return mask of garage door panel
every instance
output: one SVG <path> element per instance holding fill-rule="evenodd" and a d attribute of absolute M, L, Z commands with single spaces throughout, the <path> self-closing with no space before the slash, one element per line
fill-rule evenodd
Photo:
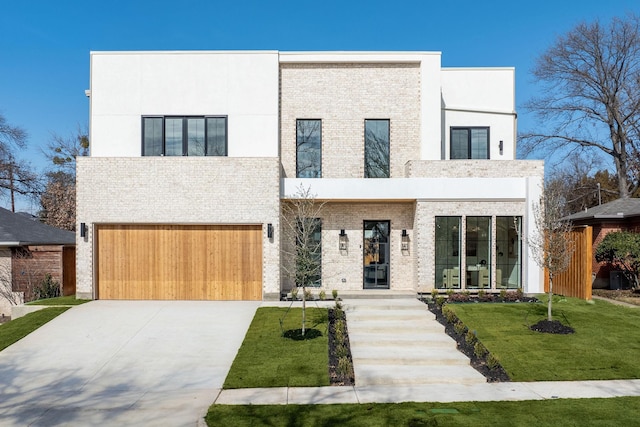
<path fill-rule="evenodd" d="M 133 225 L 101 225 L 97 229 L 98 298 L 103 299 L 237 300 L 260 300 L 262 296 L 262 235 L 261 226 L 227 226 Z"/>

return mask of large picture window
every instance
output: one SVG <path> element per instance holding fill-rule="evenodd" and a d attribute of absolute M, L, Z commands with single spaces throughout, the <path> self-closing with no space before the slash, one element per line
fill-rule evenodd
<path fill-rule="evenodd" d="M 461 285 L 461 276 L 460 267 L 461 257 L 460 253 L 461 217 L 435 217 L 435 286 L 439 289 L 460 289 Z"/>
<path fill-rule="evenodd" d="M 312 286 L 317 287 L 321 286 L 322 264 L 322 223 L 320 218 L 298 218 L 296 236 L 296 284 L 299 286 Z"/>
<path fill-rule="evenodd" d="M 489 127 L 451 127 L 451 146 L 450 159 L 489 159 Z"/>
<path fill-rule="evenodd" d="M 198 117 L 166 116 L 168 117 L 142 117 L 142 156 L 227 156 L 227 117 L 202 116 Z"/>
<path fill-rule="evenodd" d="M 296 178 L 321 178 L 321 165 L 322 161 L 321 154 L 321 120 L 315 119 L 298 119 L 296 123 Z"/>
<path fill-rule="evenodd" d="M 378 119 L 369 119 L 365 121 L 365 148 L 364 153 L 365 157 L 364 174 L 365 178 L 390 178 L 390 121 L 387 119 L 382 120 Z"/>

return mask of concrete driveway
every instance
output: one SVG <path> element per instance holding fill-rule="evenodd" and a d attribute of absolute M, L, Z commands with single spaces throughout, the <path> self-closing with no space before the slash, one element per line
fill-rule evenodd
<path fill-rule="evenodd" d="M 227 373 L 260 302 L 142 301 L 94 301 L 73 308 L 0 353 L 0 424 L 4 426 L 114 425 L 123 426 L 195 426 L 218 395 Z"/>

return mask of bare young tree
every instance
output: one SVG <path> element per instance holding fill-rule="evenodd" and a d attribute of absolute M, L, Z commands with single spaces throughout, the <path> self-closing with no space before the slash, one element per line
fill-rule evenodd
<path fill-rule="evenodd" d="M 559 149 L 567 150 L 578 149 L 603 154 L 614 163 L 618 181 L 619 198 L 628 198 L 638 188 L 639 182 L 637 155 L 640 141 L 640 17 L 632 15 L 623 18 L 614 18 L 608 25 L 597 22 L 580 24 L 566 34 L 559 37 L 551 47 L 539 57 L 533 71 L 534 79 L 541 84 L 540 96 L 532 99 L 524 105 L 526 109 L 535 113 L 542 126 L 534 131 L 522 133 L 521 140 L 525 155 L 537 150 L 549 154 Z"/>
<path fill-rule="evenodd" d="M 572 223 L 563 219 L 565 201 L 561 193 L 552 187 L 546 186 L 540 199 L 533 207 L 533 218 L 537 231 L 529 236 L 528 243 L 534 260 L 538 266 L 547 270 L 549 276 L 548 307 L 547 320 L 552 321 L 553 278 L 557 274 L 566 270 L 573 256 L 575 246 L 571 237 Z"/>
<path fill-rule="evenodd" d="M 294 196 L 282 204 L 281 216 L 282 232 L 282 243 L 283 269 L 286 275 L 294 282 L 295 286 L 302 289 L 302 334 L 304 337 L 306 326 L 306 295 L 307 287 L 312 286 L 319 282 L 321 275 L 321 215 L 325 203 L 316 201 L 315 196 L 311 193 L 311 189 L 300 186 Z"/>

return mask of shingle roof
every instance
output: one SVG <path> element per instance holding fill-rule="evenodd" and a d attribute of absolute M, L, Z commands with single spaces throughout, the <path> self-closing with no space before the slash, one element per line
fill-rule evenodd
<path fill-rule="evenodd" d="M 24 215 L 17 214 L 0 207 L 0 246 L 15 246 L 44 244 L 65 245 L 75 245 L 75 233 L 46 225 L 36 220 L 31 219 Z"/>
<path fill-rule="evenodd" d="M 621 220 L 636 216 L 640 216 L 640 198 L 628 198 L 624 199 L 620 199 L 604 204 L 590 208 L 585 211 L 579 212 L 565 218 L 572 221 L 594 220 L 601 219 L 617 219 Z"/>

